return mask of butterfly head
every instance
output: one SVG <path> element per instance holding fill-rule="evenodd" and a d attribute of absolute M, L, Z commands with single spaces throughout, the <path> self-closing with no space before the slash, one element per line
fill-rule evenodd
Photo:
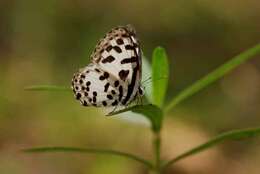
<path fill-rule="evenodd" d="M 126 25 L 125 27 L 129 33 L 130 33 L 134 35 L 136 35 L 136 31 L 134 27 L 130 24 Z"/>

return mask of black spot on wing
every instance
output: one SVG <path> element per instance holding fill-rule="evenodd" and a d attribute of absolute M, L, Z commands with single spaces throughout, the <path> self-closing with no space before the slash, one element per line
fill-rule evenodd
<path fill-rule="evenodd" d="M 105 101 L 102 102 L 103 106 L 107 106 L 107 102 Z"/>
<path fill-rule="evenodd" d="M 119 100 L 120 102 L 123 96 L 123 88 L 120 84 L 119 89 Z"/>
<path fill-rule="evenodd" d="M 128 37 L 130 36 L 126 33 L 122 34 L 122 37 Z"/>
<path fill-rule="evenodd" d="M 83 106 L 88 106 L 87 102 L 84 100 L 83 102 Z"/>
<path fill-rule="evenodd" d="M 93 99 L 93 103 L 96 103 L 96 97 L 94 95 Z"/>
<path fill-rule="evenodd" d="M 120 38 L 119 37 L 116 41 L 117 44 L 120 45 L 124 44 L 123 40 Z"/>
<path fill-rule="evenodd" d="M 102 74 L 99 78 L 99 80 L 105 80 L 105 78 Z"/>
<path fill-rule="evenodd" d="M 96 72 L 100 72 L 100 70 L 96 68 L 95 69 Z"/>
<path fill-rule="evenodd" d="M 80 99 L 82 95 L 79 93 L 76 94 L 76 99 L 79 100 Z"/>
<path fill-rule="evenodd" d="M 126 45 L 125 48 L 127 50 L 135 50 L 135 46 L 130 45 Z"/>
<path fill-rule="evenodd" d="M 120 79 L 124 81 L 125 81 L 125 80 L 127 77 L 129 73 L 129 70 L 121 70 L 118 75 L 119 75 Z"/>
<path fill-rule="evenodd" d="M 90 80 L 89 82 L 88 80 L 86 83 L 86 86 L 90 86 L 91 84 Z"/>
<path fill-rule="evenodd" d="M 106 63 L 110 63 L 114 61 L 116 59 L 114 57 L 110 55 L 110 56 L 107 57 L 102 60 L 101 62 L 105 64 Z"/>
<path fill-rule="evenodd" d="M 96 103 L 97 101 L 97 99 L 94 95 L 93 99 L 93 103 Z"/>
<path fill-rule="evenodd" d="M 106 48 L 107 53 L 108 52 L 110 52 L 111 51 L 113 47 L 110 45 Z"/>
<path fill-rule="evenodd" d="M 113 98 L 113 96 L 109 94 L 107 96 L 108 99 L 112 100 Z"/>
<path fill-rule="evenodd" d="M 114 83 L 114 85 L 116 88 L 119 84 L 119 81 L 117 79 Z"/>
<path fill-rule="evenodd" d="M 104 92 L 107 92 L 110 84 L 109 83 L 106 83 L 105 87 L 104 85 Z"/>
<path fill-rule="evenodd" d="M 130 58 L 126 58 L 121 61 L 121 64 L 133 63 L 138 61 L 138 58 L 136 57 L 132 57 Z"/>
<path fill-rule="evenodd" d="M 116 99 L 112 104 L 112 106 L 114 106 L 118 105 L 118 101 Z"/>
<path fill-rule="evenodd" d="M 109 73 L 105 72 L 104 72 L 103 76 L 105 76 L 103 77 L 107 79 L 109 77 Z"/>
<path fill-rule="evenodd" d="M 98 78 L 101 80 L 103 80 L 108 78 L 109 77 L 109 73 L 105 72 L 103 72 L 105 73 Z"/>
<path fill-rule="evenodd" d="M 113 48 L 117 53 L 121 53 L 122 51 L 120 47 L 116 46 L 113 47 Z"/>

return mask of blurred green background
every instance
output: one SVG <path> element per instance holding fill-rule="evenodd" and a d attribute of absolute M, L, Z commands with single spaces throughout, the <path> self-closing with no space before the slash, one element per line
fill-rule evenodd
<path fill-rule="evenodd" d="M 54 1 L 50 0 L 41 1 L 27 0 L 0 0 L 0 7 L 0 128 L 0 174 L 75 174 L 101 174 L 105 173 L 118 174 L 147 174 L 146 168 L 135 162 L 123 158 L 100 155 L 60 154 L 29 155 L 19 152 L 24 148 L 39 146 L 65 146 L 109 148 L 132 153 L 152 159 L 151 138 L 151 133 L 146 123 L 138 117 L 131 121 L 117 117 L 108 118 L 104 116 L 104 111 L 100 109 L 82 107 L 74 98 L 72 92 L 32 92 L 24 91 L 24 87 L 37 84 L 49 84 L 69 86 L 74 72 L 79 68 L 88 64 L 90 55 L 97 41 L 109 30 L 118 25 L 132 24 L 136 28 L 144 54 L 149 60 L 153 49 L 159 45 L 165 47 L 170 58 L 171 74 L 168 95 L 168 100 L 190 84 L 242 51 L 260 42 L 260 2 L 256 0 L 222 0 L 214 1 L 204 0 L 176 1 L 166 0 L 159 1 L 143 0 L 119 0 L 109 1 L 69 0 L 65 1 L 59 0 Z M 230 129 L 260 126 L 260 61 L 259 56 L 243 65 L 213 85 L 181 104 L 166 117 L 162 134 L 163 138 L 162 156 L 167 159 L 207 140 L 217 134 Z M 165 173 L 184 174 L 249 174 L 260 174 L 260 139 L 248 139 L 241 142 L 229 142 L 178 163 Z"/>

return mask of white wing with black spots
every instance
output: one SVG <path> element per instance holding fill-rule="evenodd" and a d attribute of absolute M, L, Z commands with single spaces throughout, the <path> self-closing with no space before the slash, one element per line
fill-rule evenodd
<path fill-rule="evenodd" d="M 123 92 L 122 91 L 120 95 L 119 92 L 116 88 L 114 83 L 115 79 L 111 77 L 105 72 L 97 68 L 97 66 L 93 64 L 91 64 L 86 67 L 82 69 L 74 75 L 73 86 L 73 90 L 75 94 L 76 99 L 80 101 L 82 105 L 87 106 L 115 106 L 119 103 L 123 96 Z"/>
<path fill-rule="evenodd" d="M 129 25 L 124 27 L 117 27 L 108 32 L 105 37 L 101 39 L 91 56 L 92 63 L 75 74 L 71 84 L 76 98 L 85 106 L 107 106 L 126 105 L 133 101 L 138 94 L 142 91 L 140 87 L 141 75 L 141 52 L 139 44 L 136 38 L 135 31 Z"/>

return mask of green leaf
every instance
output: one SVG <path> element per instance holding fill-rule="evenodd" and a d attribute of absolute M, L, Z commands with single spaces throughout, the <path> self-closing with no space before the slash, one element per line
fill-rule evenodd
<path fill-rule="evenodd" d="M 26 87 L 25 90 L 32 91 L 70 91 L 72 90 L 68 87 L 61 86 L 49 85 L 34 85 L 32 86 Z"/>
<path fill-rule="evenodd" d="M 222 77 L 247 60 L 254 57 L 255 55 L 260 54 L 260 44 L 259 44 L 254 47 L 247 50 L 236 56 L 228 61 L 227 62 L 208 74 L 204 77 L 197 81 L 187 88 L 185 89 L 172 99 L 170 103 L 165 107 L 165 111 L 168 111 L 184 100 L 198 92 L 208 86 Z"/>
<path fill-rule="evenodd" d="M 182 154 L 165 163 L 162 167 L 164 169 L 177 162 L 183 159 L 191 156 L 206 150 L 223 142 L 227 140 L 237 140 L 239 139 L 252 137 L 260 135 L 260 128 L 248 128 L 250 129 L 235 130 L 224 133 L 221 134 L 212 139 L 207 142 L 200 145 Z"/>
<path fill-rule="evenodd" d="M 140 114 L 144 116 L 149 119 L 152 125 L 152 129 L 154 132 L 158 132 L 160 131 L 163 117 L 163 113 L 161 109 L 158 107 L 154 105 L 150 104 L 146 105 L 138 105 L 121 110 L 116 112 L 113 112 L 107 115 L 110 116 L 118 114 L 129 111 Z"/>
<path fill-rule="evenodd" d="M 100 154 L 104 154 L 120 156 L 128 158 L 134 160 L 143 164 L 149 168 L 153 168 L 153 166 L 149 161 L 129 153 L 122 152 L 106 149 L 94 149 L 84 148 L 66 147 L 39 147 L 37 148 L 32 148 L 23 150 L 24 152 L 31 153 L 48 153 L 61 152 L 65 153 L 69 152 L 74 153 L 87 153 Z"/>
<path fill-rule="evenodd" d="M 168 58 L 166 54 L 165 49 L 161 47 L 157 47 L 153 52 L 152 61 L 152 88 L 153 100 L 153 104 L 154 104 L 160 107 L 163 105 L 167 88 L 168 84 L 169 71 Z"/>

